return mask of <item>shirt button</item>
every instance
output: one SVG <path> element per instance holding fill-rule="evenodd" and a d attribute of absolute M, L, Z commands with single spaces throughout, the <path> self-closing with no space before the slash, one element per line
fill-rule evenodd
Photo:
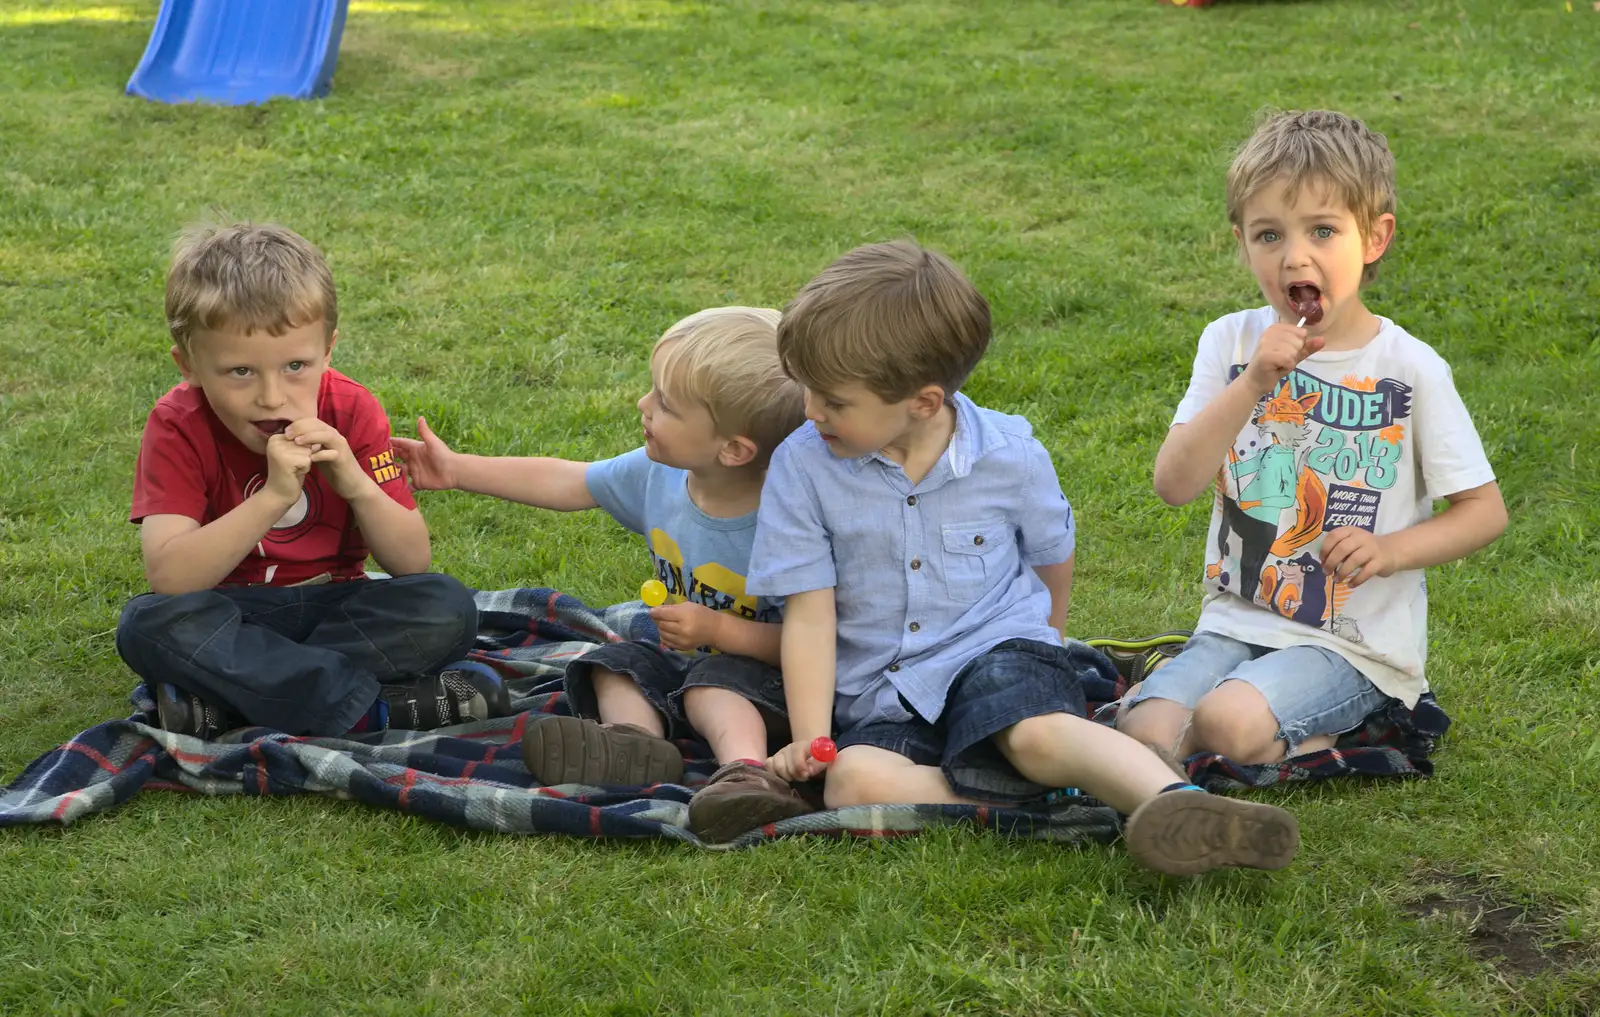
<path fill-rule="evenodd" d="M 920 630 L 920 624 L 917 622 L 911 622 L 908 627 L 910 631 L 914 633 Z"/>
<path fill-rule="evenodd" d="M 893 663 L 886 668 L 890 672 L 898 672 L 900 669 L 900 665 L 897 663 Z"/>
<path fill-rule="evenodd" d="M 984 538 L 981 534 L 974 537 L 974 544 L 980 546 L 984 544 Z"/>
<path fill-rule="evenodd" d="M 906 503 L 911 506 L 915 506 L 917 503 L 917 496 L 911 495 L 906 498 Z"/>
<path fill-rule="evenodd" d="M 915 558 L 910 563 L 910 568 L 913 570 L 920 570 L 922 564 L 919 558 Z"/>

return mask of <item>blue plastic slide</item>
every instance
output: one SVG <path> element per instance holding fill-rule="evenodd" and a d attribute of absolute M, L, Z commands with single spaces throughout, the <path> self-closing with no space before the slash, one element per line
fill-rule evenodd
<path fill-rule="evenodd" d="M 126 89 L 129 94 L 165 103 L 203 102 L 227 105 L 257 104 L 278 97 L 306 99 L 324 96 L 330 89 L 349 0 L 163 0 L 148 46 Z"/>

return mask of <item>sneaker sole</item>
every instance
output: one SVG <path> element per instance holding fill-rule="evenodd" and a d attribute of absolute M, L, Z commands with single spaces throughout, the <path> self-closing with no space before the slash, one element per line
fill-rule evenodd
<path fill-rule="evenodd" d="M 528 770 L 545 785 L 574 784 L 634 787 L 659 783 L 681 782 L 684 768 L 683 756 L 672 743 L 664 739 L 603 728 L 597 723 L 570 716 L 548 716 L 531 723 L 522 739 L 522 754 Z"/>
<path fill-rule="evenodd" d="M 692 797 L 689 806 L 688 829 L 702 840 L 711 843 L 726 843 L 745 833 L 776 822 L 813 812 L 813 808 L 801 799 L 776 794 L 750 792 L 712 795 L 696 800 L 700 796 Z"/>
<path fill-rule="evenodd" d="M 1096 637 L 1083 640 L 1085 644 L 1097 648 L 1109 648 L 1129 652 L 1155 649 L 1162 646 L 1186 642 L 1194 636 L 1191 630 L 1173 630 L 1137 639 L 1123 639 L 1112 637 Z"/>
<path fill-rule="evenodd" d="M 1142 681 L 1161 666 L 1165 657 L 1168 661 L 1180 651 L 1168 648 L 1180 647 L 1193 637 L 1193 632 L 1188 630 L 1173 630 L 1137 639 L 1121 639 L 1113 637 L 1097 637 L 1085 639 L 1084 643 L 1103 652 L 1118 665 L 1118 670 L 1131 685 Z M 1130 660 L 1131 664 L 1126 674 L 1118 660 L 1119 656 Z"/>
<path fill-rule="evenodd" d="M 1223 867 L 1240 867 L 1274 870 L 1286 867 L 1295 857 L 1299 844 L 1299 824 L 1289 812 L 1273 806 L 1194 791 L 1180 790 L 1161 793 L 1140 806 L 1127 821 L 1124 836 L 1130 855 L 1144 868 L 1167 875 L 1192 875 Z"/>

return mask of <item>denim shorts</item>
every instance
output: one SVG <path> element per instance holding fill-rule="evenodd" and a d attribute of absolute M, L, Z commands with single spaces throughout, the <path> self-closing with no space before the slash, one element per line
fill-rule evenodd
<path fill-rule="evenodd" d="M 952 682 L 940 719 L 929 724 L 901 700 L 912 719 L 902 722 L 872 722 L 844 732 L 836 739 L 837 746 L 868 745 L 894 752 L 919 765 L 940 767 L 955 793 L 983 801 L 1009 804 L 1037 800 L 1054 790 L 1026 779 L 1005 759 L 992 737 L 1024 719 L 1059 712 L 1084 717 L 1086 706 L 1081 677 L 1082 669 L 1095 670 L 1099 653 L 1077 642 L 1066 647 L 1025 639 L 1013 639 L 1001 643 L 965 665 Z"/>
<path fill-rule="evenodd" d="M 1278 738 L 1287 742 L 1287 756 L 1295 756 L 1302 741 L 1315 736 L 1341 734 L 1359 727 L 1368 716 L 1390 700 L 1338 652 L 1318 645 L 1300 645 L 1279 649 L 1253 645 L 1217 633 L 1201 632 L 1190 639 L 1179 654 L 1145 680 L 1140 690 L 1123 705 L 1124 711 L 1150 697 L 1174 701 L 1192 710 L 1204 695 L 1228 680 L 1242 680 L 1263 694 L 1279 726 Z"/>
<path fill-rule="evenodd" d="M 593 669 L 599 667 L 630 677 L 663 719 L 667 738 L 698 738 L 681 707 L 684 693 L 695 686 L 730 689 L 757 707 L 767 726 L 770 751 L 776 751 L 789 741 L 784 690 L 780 670 L 752 658 L 722 653 L 688 655 L 658 648 L 654 643 L 624 642 L 601 646 L 567 664 L 563 685 L 575 715 L 598 720 L 598 705 L 592 678 Z"/>

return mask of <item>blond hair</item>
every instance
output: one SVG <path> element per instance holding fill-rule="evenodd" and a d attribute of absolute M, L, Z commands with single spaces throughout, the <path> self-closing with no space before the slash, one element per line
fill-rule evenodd
<path fill-rule="evenodd" d="M 331 272 L 320 251 L 298 234 L 278 224 L 238 222 L 224 225 L 203 224 L 187 228 L 176 241 L 166 282 L 165 308 L 169 329 L 177 345 L 187 354 L 196 332 L 232 328 L 280 336 L 288 330 L 322 320 L 330 341 L 337 322 L 337 299 Z"/>
<path fill-rule="evenodd" d="M 1301 187 L 1317 186 L 1350 209 L 1364 237 L 1370 237 L 1379 217 L 1396 211 L 1395 162 L 1384 135 L 1368 128 L 1362 121 L 1331 110 L 1282 111 L 1269 114 L 1236 154 L 1228 171 L 1226 183 L 1226 208 L 1231 225 L 1242 230 L 1245 203 L 1273 182 L 1285 185 L 1289 201 L 1294 201 Z M 1364 267 L 1363 282 L 1376 277 L 1377 261 Z"/>
<path fill-rule="evenodd" d="M 780 316 L 775 309 L 731 306 L 702 310 L 675 323 L 657 340 L 651 358 L 659 357 L 660 380 L 672 398 L 686 398 L 706 406 L 719 436 L 748 438 L 757 445 L 756 467 L 764 467 L 779 443 L 804 422 L 804 394 L 802 388 L 786 375 L 777 355 L 776 330 Z"/>
<path fill-rule="evenodd" d="M 988 303 L 950 259 L 908 240 L 860 246 L 840 257 L 804 286 L 786 308 L 778 328 L 778 350 L 785 370 L 806 386 L 826 392 L 857 382 L 889 403 L 905 399 L 929 383 L 941 386 L 949 396 L 958 390 L 985 353 L 992 333 Z"/>

